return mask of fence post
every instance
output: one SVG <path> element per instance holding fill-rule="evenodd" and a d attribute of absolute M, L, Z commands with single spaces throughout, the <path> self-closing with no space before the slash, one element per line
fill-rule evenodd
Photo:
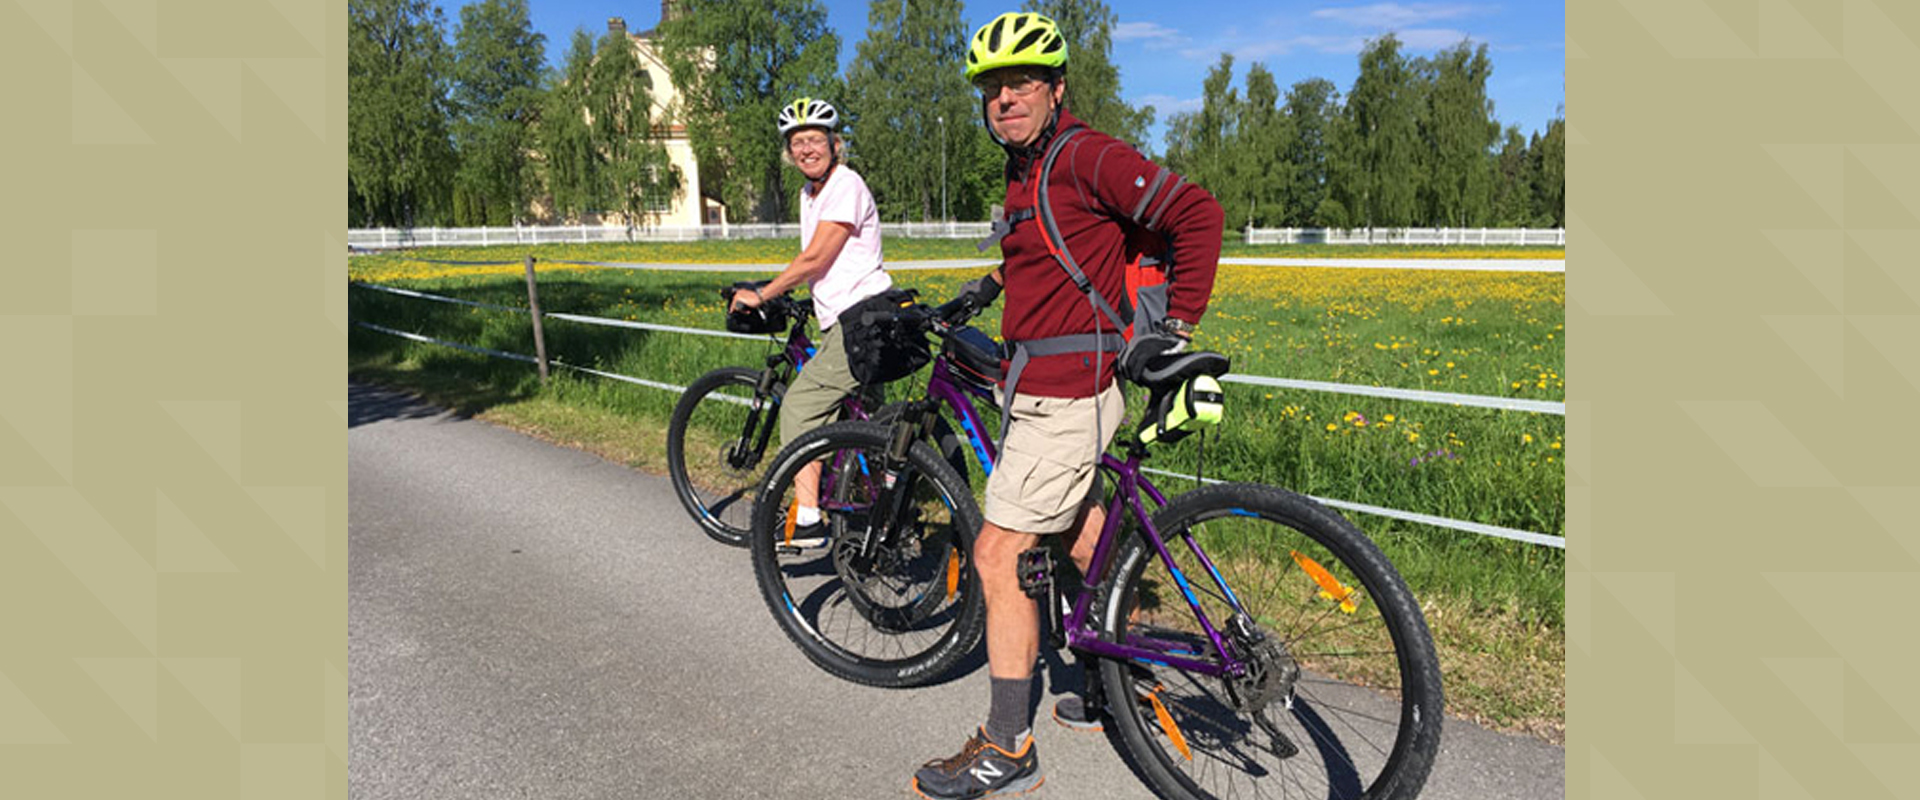
<path fill-rule="evenodd" d="M 528 254 L 525 258 L 525 271 L 539 376 L 544 385 L 548 378 L 548 362 L 544 341 L 541 312 L 538 304 L 534 265 L 535 258 Z"/>

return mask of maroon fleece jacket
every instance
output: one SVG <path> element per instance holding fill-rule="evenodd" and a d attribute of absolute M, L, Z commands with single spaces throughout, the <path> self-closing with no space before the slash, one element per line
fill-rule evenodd
<path fill-rule="evenodd" d="M 1165 235 L 1175 253 L 1168 305 L 1172 317 L 1196 324 L 1207 307 L 1221 250 L 1223 213 L 1217 201 L 1205 190 L 1163 170 L 1132 147 L 1105 134 L 1086 128 L 1069 140 L 1054 165 L 1048 190 L 1054 217 L 1070 254 L 1108 303 L 1120 309 L 1124 285 L 1123 247 L 1130 225 Z M 1039 219 L 1021 220 L 1002 241 L 1004 300 L 1001 334 L 1008 342 L 1112 330 L 1049 251 Z M 1085 397 L 1098 393 L 1113 381 L 1114 353 L 1107 353 L 1096 377 L 1091 353 L 1033 357 L 1018 383 L 1017 393 L 1053 397 Z M 1043 160 L 1038 154 L 1008 181 L 1005 204 L 1009 217 L 1034 205 L 1034 188 Z M 1062 109 L 1056 131 L 1082 124 Z"/>

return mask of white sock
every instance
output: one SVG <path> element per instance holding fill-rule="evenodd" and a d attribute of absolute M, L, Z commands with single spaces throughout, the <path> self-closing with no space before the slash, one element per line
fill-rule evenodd
<path fill-rule="evenodd" d="M 818 507 L 799 506 L 796 517 L 796 524 L 800 526 L 810 526 L 820 523 L 822 518 Z"/>

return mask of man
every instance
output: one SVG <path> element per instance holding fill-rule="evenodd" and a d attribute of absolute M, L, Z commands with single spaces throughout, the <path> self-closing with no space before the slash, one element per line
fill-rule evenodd
<path fill-rule="evenodd" d="M 1184 346 L 1207 303 L 1220 251 L 1223 213 L 1210 194 L 1149 162 L 1131 147 L 1102 133 L 1082 129 L 1066 140 L 1047 180 L 1047 209 L 1034 209 L 1035 188 L 1050 143 L 1074 128 L 1085 127 L 1065 109 L 1067 46 L 1054 21 L 1035 13 L 1007 13 L 982 26 L 969 43 L 967 76 L 982 93 L 983 115 L 993 136 L 1008 152 L 1006 206 L 1012 227 L 1001 231 L 1002 267 L 962 289 L 978 305 L 990 303 L 1006 287 L 1001 333 L 1014 351 L 1003 408 L 1007 420 L 1000 459 L 988 480 L 982 528 L 973 554 L 985 597 L 991 697 L 987 721 L 954 757 L 930 762 L 916 773 L 912 785 L 921 796 L 943 800 L 1024 793 L 1041 783 L 1029 709 L 1040 636 L 1036 605 L 1018 586 L 1017 555 L 1039 543 L 1041 535 L 1062 534 L 1075 564 L 1085 571 L 1105 516 L 1090 500 L 1096 462 L 1118 429 L 1125 410 L 1115 378 L 1116 360 L 1129 365 Z M 1130 342 L 1119 335 L 1124 325 L 1106 312 L 1124 294 L 1125 242 L 1143 231 L 1165 237 L 1178 256 L 1163 328 L 1135 331 Z M 1043 229 L 1049 212 L 1070 257 L 1056 256 Z M 1072 705 L 1055 711 L 1065 722 L 1091 725 L 1089 710 Z M 1097 296 L 1081 290 L 1066 264 L 1076 264 Z"/>
<path fill-rule="evenodd" d="M 863 178 L 839 161 L 838 111 L 824 101 L 803 97 L 782 108 L 776 123 L 785 145 L 783 159 L 800 170 L 807 180 L 800 193 L 802 252 L 777 276 L 760 290 L 735 292 L 734 308 L 752 308 L 803 283 L 809 287 L 822 337 L 817 350 L 785 394 L 780 411 L 781 446 L 831 420 L 841 399 L 859 388 L 849 366 L 843 327 L 835 325 L 839 316 L 860 301 L 891 288 L 892 280 L 884 268 L 877 206 Z M 801 546 L 817 546 L 826 542 L 817 498 L 820 464 L 807 466 L 795 479 L 797 533 L 792 543 Z"/>

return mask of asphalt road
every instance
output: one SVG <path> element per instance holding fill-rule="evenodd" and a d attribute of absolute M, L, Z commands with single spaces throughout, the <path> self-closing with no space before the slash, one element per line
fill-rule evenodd
<path fill-rule="evenodd" d="M 460 418 L 383 389 L 350 383 L 349 791 L 358 800 L 393 798 L 910 798 L 909 777 L 922 761 L 952 754 L 985 713 L 987 676 L 978 666 L 942 685 L 908 690 L 877 690 L 839 681 L 818 670 L 785 639 L 760 600 L 744 551 L 721 546 L 701 535 L 672 496 L 669 481 L 486 424 Z M 1434 800 L 1563 797 L 1564 750 L 1530 738 L 1501 735 L 1449 718 L 1436 768 L 1422 797 Z M 1071 733 L 1044 720 L 1055 690 L 1048 687 L 1035 731 L 1047 782 L 1032 797 L 1117 799 L 1154 797 L 1102 734 Z"/>

